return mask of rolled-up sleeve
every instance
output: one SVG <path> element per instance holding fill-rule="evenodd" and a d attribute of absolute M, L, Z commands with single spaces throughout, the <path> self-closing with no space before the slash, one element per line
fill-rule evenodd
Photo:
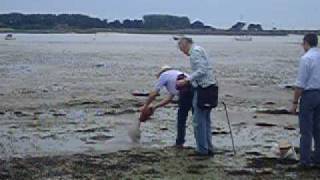
<path fill-rule="evenodd" d="M 298 72 L 298 75 L 296 81 L 295 86 L 299 88 L 305 89 L 306 87 L 309 75 L 308 64 L 308 59 L 304 58 L 303 57 L 300 61 Z"/>
<path fill-rule="evenodd" d="M 191 55 L 190 58 L 191 63 L 193 68 L 193 72 L 188 79 L 191 81 L 195 81 L 199 79 L 206 74 L 206 70 L 207 70 L 205 66 L 205 60 L 201 54 L 202 52 L 198 50 L 194 50 Z"/>
<path fill-rule="evenodd" d="M 155 91 L 159 93 L 164 86 L 165 86 L 167 81 L 166 82 L 166 77 L 164 75 L 160 76 L 160 77 L 156 83 L 155 82 L 154 91 Z"/>

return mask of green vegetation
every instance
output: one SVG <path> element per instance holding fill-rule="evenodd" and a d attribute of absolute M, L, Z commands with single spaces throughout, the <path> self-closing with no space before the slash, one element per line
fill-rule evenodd
<path fill-rule="evenodd" d="M 147 15 L 143 17 L 143 20 L 133 20 L 127 19 L 121 22 L 120 20 L 116 20 L 109 22 L 105 19 L 93 18 L 85 15 L 77 14 L 62 14 L 58 15 L 52 14 L 27 14 L 13 13 L 9 14 L 0 14 L 0 28 L 10 28 L 18 30 L 43 30 L 54 29 L 58 30 L 71 29 L 88 29 L 99 28 L 122 29 L 159 29 L 172 30 L 177 29 L 200 28 L 208 27 L 198 20 L 195 24 L 191 24 L 188 17 L 183 17 L 167 15 Z"/>

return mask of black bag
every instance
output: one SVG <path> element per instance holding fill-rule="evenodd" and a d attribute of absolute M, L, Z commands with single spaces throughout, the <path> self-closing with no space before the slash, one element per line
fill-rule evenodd
<path fill-rule="evenodd" d="M 219 88 L 215 84 L 208 87 L 204 88 L 203 88 L 199 86 L 196 90 L 197 90 L 197 100 L 198 100 L 197 104 L 200 109 L 205 110 L 211 110 L 212 108 L 216 108 L 218 104 L 218 90 Z"/>

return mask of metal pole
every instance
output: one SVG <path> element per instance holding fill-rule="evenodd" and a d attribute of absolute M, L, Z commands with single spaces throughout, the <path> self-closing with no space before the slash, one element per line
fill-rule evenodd
<path fill-rule="evenodd" d="M 223 105 L 225 109 L 226 116 L 228 123 L 229 128 L 230 130 L 230 134 L 232 142 L 233 149 L 234 153 L 234 155 L 236 155 L 236 151 L 235 148 L 233 135 L 231 127 L 231 125 L 228 112 L 227 108 L 227 104 L 226 106 L 225 102 L 222 102 Z"/>

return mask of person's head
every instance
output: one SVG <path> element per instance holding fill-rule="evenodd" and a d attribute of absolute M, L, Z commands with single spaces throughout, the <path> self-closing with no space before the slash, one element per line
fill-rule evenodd
<path fill-rule="evenodd" d="M 159 73 L 157 73 L 157 77 L 158 79 L 161 75 L 161 74 L 165 72 L 173 69 L 173 68 L 167 65 L 165 65 L 161 67 L 159 71 Z"/>
<path fill-rule="evenodd" d="M 310 34 L 307 34 L 304 36 L 302 45 L 305 51 L 307 52 L 310 48 L 317 47 L 318 45 L 318 38 L 317 34 L 312 33 L 308 33 Z"/>
<path fill-rule="evenodd" d="M 189 56 L 189 52 L 192 46 L 193 42 L 194 41 L 190 38 L 186 37 L 181 37 L 178 42 L 179 49 L 185 54 L 188 56 Z"/>

